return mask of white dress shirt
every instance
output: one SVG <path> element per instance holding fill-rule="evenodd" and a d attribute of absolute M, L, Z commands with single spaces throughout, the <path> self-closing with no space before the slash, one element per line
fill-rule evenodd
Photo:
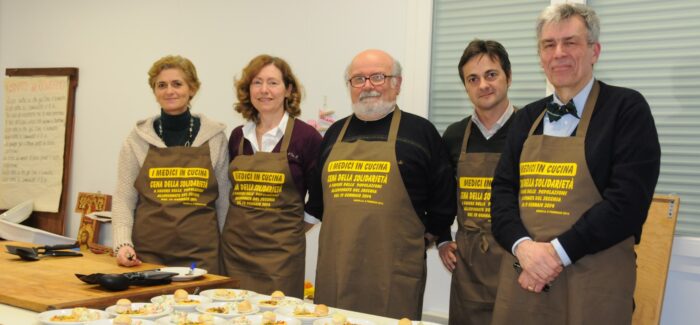
<path fill-rule="evenodd" d="M 283 137 L 289 117 L 288 113 L 285 111 L 283 116 L 281 119 L 279 124 L 275 127 L 263 134 L 261 140 L 262 144 L 258 144 L 256 133 L 256 123 L 252 121 L 247 121 L 242 128 L 243 135 L 251 144 L 254 153 L 259 151 L 266 152 L 271 152 L 277 144 Z"/>
<path fill-rule="evenodd" d="M 480 120 L 477 114 L 473 114 L 471 119 L 473 123 L 477 126 L 487 141 L 489 139 L 499 131 L 512 115 L 514 111 L 514 107 L 509 103 L 508 107 L 501 116 L 494 124 L 491 129 L 487 129 L 484 125 Z"/>

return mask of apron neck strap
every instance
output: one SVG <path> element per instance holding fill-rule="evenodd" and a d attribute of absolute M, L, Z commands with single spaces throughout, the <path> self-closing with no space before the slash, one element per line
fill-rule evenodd
<path fill-rule="evenodd" d="M 473 115 L 472 116 L 467 123 L 465 130 L 465 134 L 464 134 L 462 143 L 461 148 L 460 154 L 465 152 L 467 147 L 468 140 L 470 136 L 471 132 Z"/>
<path fill-rule="evenodd" d="M 289 116 L 285 130 L 282 140 L 283 140 L 280 148 L 280 152 L 286 152 L 290 143 L 293 130 L 294 126 L 295 118 L 290 116 Z"/>
<path fill-rule="evenodd" d="M 239 155 L 243 155 L 244 150 L 244 146 L 245 138 L 242 134 L 241 139 L 239 143 L 238 154 Z"/>
<path fill-rule="evenodd" d="M 391 143 L 395 143 L 397 138 L 399 126 L 401 118 L 401 110 L 397 107 L 399 106 L 394 106 L 394 110 L 393 112 L 392 119 L 388 136 L 387 141 Z"/>
<path fill-rule="evenodd" d="M 586 101 L 584 111 L 576 131 L 576 136 L 584 137 L 585 138 L 592 115 L 596 104 L 600 89 L 599 82 L 595 79 L 592 88 Z"/>
<path fill-rule="evenodd" d="M 354 115 L 355 114 L 348 116 L 337 138 L 335 143 L 337 144 L 341 142 L 348 127 L 348 126 Z"/>
<path fill-rule="evenodd" d="M 392 115 L 392 119 L 388 136 L 387 141 L 392 143 L 396 141 L 398 132 L 398 127 L 401 117 L 401 112 L 399 108 L 395 105 Z M 336 143 L 340 143 L 344 137 L 345 134 L 353 115 L 350 115 L 346 120 L 336 140 Z"/>

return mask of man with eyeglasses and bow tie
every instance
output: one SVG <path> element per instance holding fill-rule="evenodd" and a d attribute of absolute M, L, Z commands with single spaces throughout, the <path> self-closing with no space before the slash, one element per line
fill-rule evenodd
<path fill-rule="evenodd" d="M 542 68 L 554 88 L 554 94 L 525 106 L 515 117 L 492 184 L 492 230 L 497 241 L 509 252 L 502 260 L 499 285 L 492 324 L 631 324 L 636 273 L 634 244 L 638 243 L 659 175 L 660 145 L 650 108 L 643 96 L 635 90 L 609 85 L 593 77 L 593 69 L 601 52 L 599 19 L 591 8 L 581 4 L 568 3 L 550 6 L 541 13 L 537 25 L 538 51 Z"/>
<path fill-rule="evenodd" d="M 315 302 L 345 309 L 388 317 L 420 319 L 426 276 L 425 250 L 436 235 L 448 231 L 454 219 L 456 202 L 454 192 L 455 181 L 446 149 L 436 128 L 426 119 L 400 110 L 396 104 L 402 80 L 400 63 L 381 50 L 367 50 L 356 55 L 347 69 L 345 78 L 352 102 L 353 114 L 333 124 L 327 131 L 322 142 L 318 165 L 320 169 L 310 189 L 309 211 L 322 221 L 319 239 L 319 251 L 317 263 Z"/>

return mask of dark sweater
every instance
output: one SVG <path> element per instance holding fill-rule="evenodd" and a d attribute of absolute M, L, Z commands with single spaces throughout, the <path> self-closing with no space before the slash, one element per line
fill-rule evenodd
<path fill-rule="evenodd" d="M 155 119 L 153 125 L 155 132 L 159 135 L 166 145 L 167 147 L 178 146 L 183 146 L 188 140 L 191 144 L 197 135 L 201 125 L 200 118 L 192 116 L 189 110 L 179 115 L 167 115 L 161 108 L 161 115 L 160 119 Z M 192 123 L 193 125 L 191 135 L 189 130 L 190 126 L 190 119 L 192 119 Z M 162 124 L 162 136 L 161 133 L 161 122 Z"/>
<path fill-rule="evenodd" d="M 448 231 L 453 221 L 456 210 L 455 182 L 453 173 L 445 147 L 439 134 L 433 125 L 427 120 L 419 116 L 402 111 L 401 119 L 397 136 L 396 155 L 401 176 L 416 213 L 426 227 L 426 231 L 436 235 Z M 323 195 L 321 185 L 321 171 L 332 148 L 345 122 L 347 117 L 334 123 L 327 131 L 321 145 L 320 155 L 314 181 L 309 193 L 308 211 L 317 218 L 321 218 L 323 211 Z M 370 141 L 386 141 L 390 125 L 392 113 L 379 120 L 368 122 L 357 119 L 354 114 L 343 139 L 344 142 L 353 142 L 359 139 Z"/>
<path fill-rule="evenodd" d="M 287 152 L 287 156 L 291 174 L 297 189 L 302 198 L 305 197 L 315 168 L 321 141 L 321 136 L 317 130 L 299 119 L 295 119 L 294 127 Z M 245 140 L 244 147 L 244 155 L 253 155 L 252 146 L 248 140 L 243 138 L 242 126 L 237 126 L 231 133 L 229 140 L 229 156 L 231 162 L 238 154 L 239 145 L 242 138 Z M 280 152 L 283 136 L 271 152 Z"/>
<path fill-rule="evenodd" d="M 595 253 L 608 248 L 631 236 L 639 242 L 642 230 L 658 178 L 660 165 L 660 147 L 654 122 L 649 106 L 641 94 L 631 89 L 610 86 L 600 82 L 600 92 L 585 140 L 585 153 L 586 161 L 594 182 L 603 199 L 583 214 L 572 227 L 557 237 L 573 263 L 586 255 Z M 498 242 L 509 252 L 516 240 L 529 235 L 520 218 L 518 201 L 519 185 L 519 158 L 530 127 L 553 96 L 549 96 L 526 106 L 516 114 L 509 132 L 506 146 L 500 159 L 492 185 L 492 230 Z M 542 134 L 543 127 L 541 122 L 535 133 Z"/>
<path fill-rule="evenodd" d="M 493 153 L 500 153 L 504 147 L 506 142 L 507 133 L 513 119 L 513 114 L 506 122 L 488 141 L 476 125 L 472 123 L 472 127 L 466 152 L 473 153 L 480 153 L 484 152 Z M 443 135 L 443 139 L 448 150 L 451 163 L 456 173 L 457 169 L 457 165 L 461 151 L 461 147 L 467 123 L 472 118 L 470 116 L 448 126 Z"/>

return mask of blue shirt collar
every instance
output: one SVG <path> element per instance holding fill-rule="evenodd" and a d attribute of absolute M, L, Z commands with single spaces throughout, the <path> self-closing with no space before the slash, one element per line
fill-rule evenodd
<path fill-rule="evenodd" d="M 592 88 L 595 79 L 591 77 L 591 79 L 581 91 L 575 96 L 574 95 L 573 101 L 577 111 L 579 117 L 583 116 L 582 114 L 588 97 Z M 560 105 L 565 105 L 558 97 L 555 92 L 553 95 L 553 101 Z"/>

